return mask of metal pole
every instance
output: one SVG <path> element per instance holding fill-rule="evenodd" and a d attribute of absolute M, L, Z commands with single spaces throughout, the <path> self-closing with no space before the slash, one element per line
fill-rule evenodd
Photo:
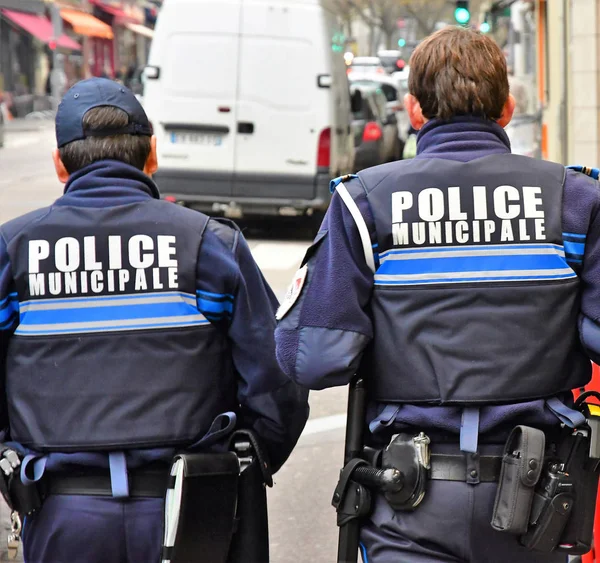
<path fill-rule="evenodd" d="M 54 48 L 53 51 L 53 67 L 51 78 L 52 106 L 55 112 L 58 108 L 58 104 L 62 96 L 63 84 L 62 77 L 64 76 L 63 65 L 63 57 L 58 52 L 58 41 L 63 33 L 63 24 L 59 7 L 54 4 L 50 6 L 51 19 L 53 27 L 53 35 L 52 39 Z"/>
<path fill-rule="evenodd" d="M 91 77 L 90 67 L 89 66 L 91 47 L 91 38 L 87 36 L 83 36 L 83 48 L 82 52 L 83 60 L 83 78 L 85 79 Z M 81 5 L 82 11 L 86 12 L 90 12 L 90 7 L 89 0 L 81 0 Z"/>

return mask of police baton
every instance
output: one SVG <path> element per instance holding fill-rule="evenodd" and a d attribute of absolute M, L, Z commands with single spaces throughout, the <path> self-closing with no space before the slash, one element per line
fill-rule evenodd
<path fill-rule="evenodd" d="M 366 388 L 364 380 L 360 378 L 356 378 L 350 382 L 349 390 L 344 455 L 344 464 L 345 468 L 353 459 L 359 458 L 362 453 L 365 421 L 366 415 Z M 356 563 L 358 558 L 360 523 L 358 518 L 349 520 L 339 527 L 338 554 L 338 563 Z"/>
<path fill-rule="evenodd" d="M 364 430 L 366 422 L 366 387 L 363 379 L 355 378 L 350 384 L 344 454 L 344 467 L 341 472 L 339 481 L 334 494 L 332 502 L 338 513 L 337 522 L 339 530 L 337 563 L 357 563 L 360 540 L 360 531 L 361 519 L 368 515 L 371 509 L 371 498 L 370 489 L 380 492 L 397 491 L 403 487 L 403 477 L 400 471 L 393 469 L 375 469 L 362 458 L 364 445 Z"/>

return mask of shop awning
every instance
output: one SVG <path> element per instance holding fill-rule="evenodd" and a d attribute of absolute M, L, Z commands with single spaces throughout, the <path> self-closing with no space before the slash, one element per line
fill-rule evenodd
<path fill-rule="evenodd" d="M 141 23 L 142 19 L 138 17 L 118 6 L 112 4 L 106 3 L 102 0 L 91 0 L 91 3 L 98 8 L 113 16 L 117 21 L 118 25 L 123 25 L 128 22 L 131 23 Z"/>
<path fill-rule="evenodd" d="M 114 36 L 111 27 L 97 18 L 90 14 L 70 9 L 60 9 L 61 17 L 71 25 L 76 34 L 90 37 L 94 37 L 112 40 Z"/>
<path fill-rule="evenodd" d="M 151 29 L 145 26 L 140 24 L 130 23 L 126 23 L 126 27 L 135 33 L 146 37 L 152 39 L 154 35 L 154 30 Z"/>
<path fill-rule="evenodd" d="M 2 9 L 1 12 L 3 16 L 22 29 L 43 43 L 46 44 L 50 43 L 54 36 L 52 23 L 45 17 L 35 14 L 29 14 L 6 9 Z M 80 51 L 82 49 L 81 45 L 66 35 L 62 35 L 56 42 L 57 47 L 69 50 L 76 50 Z"/>

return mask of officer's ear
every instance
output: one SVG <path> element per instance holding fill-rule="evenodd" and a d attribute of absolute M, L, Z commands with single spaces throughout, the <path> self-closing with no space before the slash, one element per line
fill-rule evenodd
<path fill-rule="evenodd" d="M 421 107 L 416 97 L 411 94 L 407 93 L 404 97 L 404 102 L 405 108 L 408 114 L 412 127 L 416 130 L 420 130 L 423 126 L 428 120 L 423 115 Z"/>
<path fill-rule="evenodd" d="M 516 105 L 516 101 L 513 95 L 510 93 L 503 107 L 501 117 L 496 121 L 500 126 L 504 128 L 509 124 L 513 116 L 515 109 Z"/>
<path fill-rule="evenodd" d="M 53 159 L 57 176 L 60 182 L 64 184 L 69 180 L 69 174 L 64 165 L 61 159 L 59 150 L 55 149 L 52 154 Z"/>
<path fill-rule="evenodd" d="M 158 168 L 157 149 L 157 141 L 156 136 L 151 136 L 151 148 L 148 156 L 143 170 L 146 175 L 151 176 L 156 172 Z"/>

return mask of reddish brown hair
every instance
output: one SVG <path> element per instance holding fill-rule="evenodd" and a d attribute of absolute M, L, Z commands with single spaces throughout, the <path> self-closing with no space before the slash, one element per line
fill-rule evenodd
<path fill-rule="evenodd" d="M 443 29 L 433 34 L 420 43 L 410 58 L 409 91 L 419 102 L 424 116 L 429 119 L 436 118 L 447 120 L 456 115 L 474 115 L 496 120 L 500 117 L 509 94 L 506 60 L 502 51 L 496 43 L 489 37 L 471 29 L 452 26 Z"/>

